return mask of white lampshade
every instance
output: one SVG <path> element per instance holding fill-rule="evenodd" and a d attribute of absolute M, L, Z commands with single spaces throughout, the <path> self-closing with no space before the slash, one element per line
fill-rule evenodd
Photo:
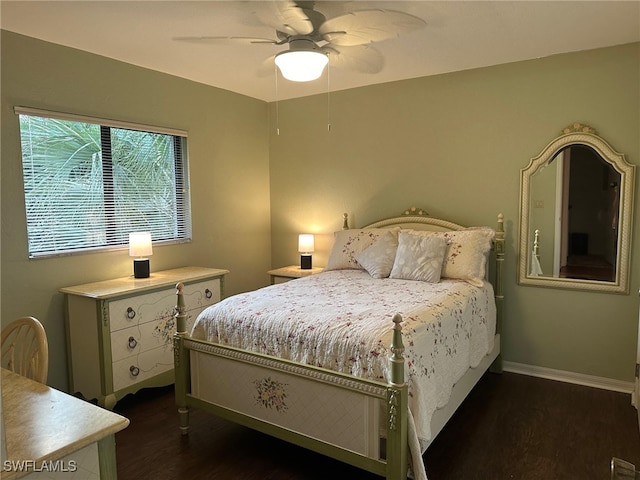
<path fill-rule="evenodd" d="M 305 82 L 314 80 L 319 78 L 328 62 L 328 56 L 321 52 L 310 50 L 295 50 L 279 53 L 275 58 L 275 62 L 285 79 L 297 82 Z"/>
<path fill-rule="evenodd" d="M 135 232 L 129 234 L 129 255 L 135 257 L 144 257 L 152 255 L 152 241 L 150 232 Z"/>
<path fill-rule="evenodd" d="M 314 252 L 314 234 L 300 234 L 298 244 L 298 251 L 301 253 L 310 253 Z"/>

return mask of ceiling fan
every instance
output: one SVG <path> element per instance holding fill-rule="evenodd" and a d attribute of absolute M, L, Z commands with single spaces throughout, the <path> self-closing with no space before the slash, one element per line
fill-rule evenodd
<path fill-rule="evenodd" d="M 378 73 L 385 63 L 382 54 L 370 44 L 381 41 L 424 27 L 425 21 L 415 16 L 394 10 L 370 9 L 355 11 L 327 19 L 324 14 L 314 8 L 316 1 L 276 1 L 274 2 L 257 2 L 262 7 L 254 12 L 260 23 L 275 28 L 275 38 L 234 37 L 214 36 L 184 37 L 173 37 L 179 41 L 219 44 L 230 43 L 285 45 L 289 48 L 275 55 L 275 62 L 284 77 L 289 80 L 301 82 L 314 80 L 320 77 L 329 60 L 332 66 L 344 66 L 363 73 Z"/>

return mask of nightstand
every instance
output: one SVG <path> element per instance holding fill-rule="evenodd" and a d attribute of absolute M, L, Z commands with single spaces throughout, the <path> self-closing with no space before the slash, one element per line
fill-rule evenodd
<path fill-rule="evenodd" d="M 299 265 L 290 266 L 274 269 L 267 272 L 270 276 L 271 284 L 282 283 L 294 279 L 316 274 L 321 272 L 325 269 L 321 267 L 316 267 L 309 269 L 301 269 Z"/>
<path fill-rule="evenodd" d="M 65 312 L 70 390 L 71 394 L 80 393 L 85 399 L 97 399 L 99 405 L 110 409 L 127 394 L 136 392 L 142 388 L 168 385 L 174 382 L 172 337 L 175 331 L 174 313 L 176 302 L 176 283 L 184 283 L 184 298 L 188 315 L 187 327 L 190 328 L 200 312 L 221 299 L 224 277 L 228 270 L 199 267 L 184 267 L 172 270 L 153 272 L 149 278 L 137 279 L 132 276 L 63 288 L 59 291 L 65 295 Z"/>

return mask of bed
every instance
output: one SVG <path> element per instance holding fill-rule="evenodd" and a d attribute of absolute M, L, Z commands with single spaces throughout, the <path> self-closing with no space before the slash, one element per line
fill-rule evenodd
<path fill-rule="evenodd" d="M 408 478 L 427 479 L 421 456 L 486 370 L 501 372 L 500 333 L 502 324 L 504 240 L 503 217 L 499 214 L 496 228 L 463 226 L 449 221 L 430 217 L 421 210 L 412 207 L 400 216 L 381 220 L 360 229 L 349 229 L 346 213 L 342 230 L 337 233 L 324 272 L 227 298 L 201 312 L 189 332 L 181 284 L 177 284 L 176 331 L 174 338 L 175 390 L 181 430 L 185 435 L 189 428 L 189 408 L 198 408 L 394 480 Z"/>

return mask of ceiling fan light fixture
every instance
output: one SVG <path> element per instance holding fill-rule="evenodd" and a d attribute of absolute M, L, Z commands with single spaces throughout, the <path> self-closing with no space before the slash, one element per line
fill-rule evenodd
<path fill-rule="evenodd" d="M 328 62 L 328 56 L 324 53 L 313 50 L 290 50 L 278 54 L 275 58 L 275 63 L 280 70 L 284 78 L 291 81 L 300 82 L 305 82 L 318 79 L 322 74 L 324 69 Z"/>

